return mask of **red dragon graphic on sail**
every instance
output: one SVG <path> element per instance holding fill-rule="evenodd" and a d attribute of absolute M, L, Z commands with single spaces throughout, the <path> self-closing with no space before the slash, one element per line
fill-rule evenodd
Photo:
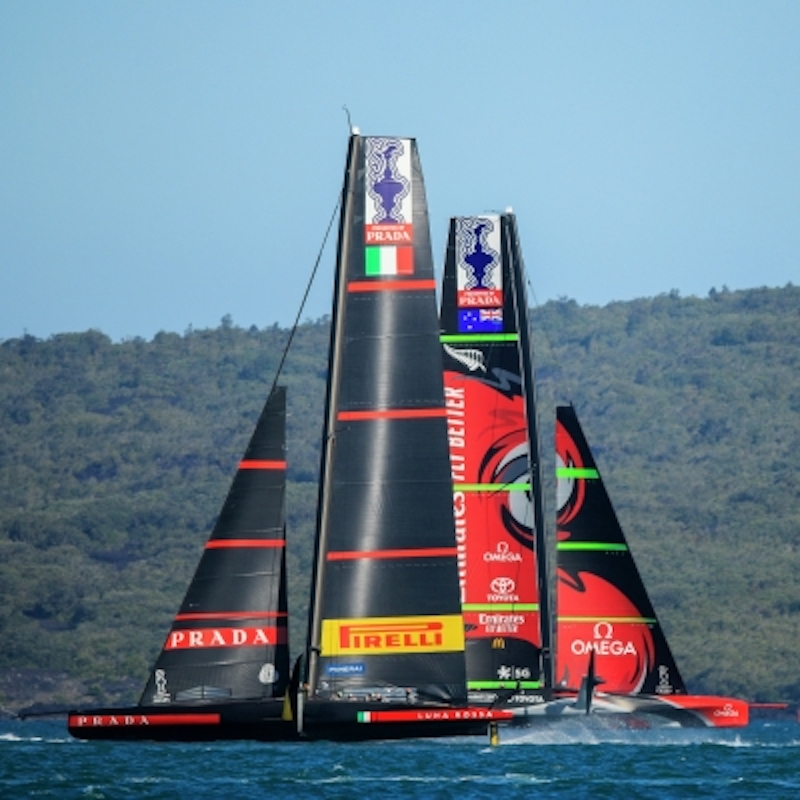
<path fill-rule="evenodd" d="M 496 636 L 502 633 L 519 637 L 540 646 L 538 614 L 531 609 L 539 602 L 536 584 L 528 576 L 535 574 L 535 558 L 532 526 L 531 481 L 528 458 L 528 444 L 522 397 L 518 394 L 500 392 L 494 386 L 447 371 L 445 379 L 456 515 L 456 530 L 462 566 L 462 590 L 465 604 L 505 604 L 514 611 L 501 621 L 504 627 L 498 629 L 496 615 L 466 612 L 468 636 Z"/>
<path fill-rule="evenodd" d="M 645 680 L 655 663 L 655 645 L 648 621 L 643 620 L 641 612 L 622 590 L 605 576 L 601 576 L 579 566 L 569 570 L 560 565 L 557 571 L 557 606 L 558 610 L 556 675 L 558 680 L 574 688 L 586 671 L 590 653 L 594 651 L 596 675 L 604 680 L 600 689 L 609 692 L 634 693 L 640 691 Z M 573 475 L 565 475 L 562 469 L 558 479 L 557 504 L 558 543 L 573 542 L 570 527 L 580 516 L 586 500 L 586 479 Z M 578 447 L 559 422 L 556 433 L 557 468 L 565 468 L 582 469 L 584 465 Z M 604 541 L 603 530 L 596 530 L 590 537 L 581 536 L 582 543 L 590 545 Z"/>

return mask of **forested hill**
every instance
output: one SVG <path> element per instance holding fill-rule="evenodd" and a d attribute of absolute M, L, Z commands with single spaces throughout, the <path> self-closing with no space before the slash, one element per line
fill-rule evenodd
<path fill-rule="evenodd" d="M 218 328 L 113 343 L 99 331 L 5 340 L 0 345 L 0 623 L 0 703 L 13 706 L 36 700 L 67 701 L 82 693 L 94 700 L 136 699 L 185 591 L 272 381 L 289 332 L 278 327 L 242 329 L 226 317 Z M 573 401 L 690 689 L 764 700 L 800 700 L 800 479 L 800 287 L 785 288 L 711 292 L 707 298 L 682 298 L 676 294 L 588 308 L 566 299 L 532 310 L 545 469 L 551 477 L 554 404 Z M 327 319 L 305 322 L 298 331 L 282 379 L 289 387 L 289 560 L 293 647 L 299 651 L 304 638 L 329 325 Z"/>

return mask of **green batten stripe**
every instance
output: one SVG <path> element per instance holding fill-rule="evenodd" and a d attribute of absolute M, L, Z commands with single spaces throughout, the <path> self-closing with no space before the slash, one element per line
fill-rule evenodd
<path fill-rule="evenodd" d="M 444 334 L 440 335 L 440 341 L 444 343 L 464 343 L 487 342 L 516 342 L 519 338 L 518 334 L 505 334 L 499 333 L 497 334 Z"/>
<path fill-rule="evenodd" d="M 564 551 L 627 551 L 629 547 L 625 544 L 594 542 L 559 542 L 557 545 L 557 550 Z"/>
<path fill-rule="evenodd" d="M 503 689 L 538 689 L 542 688 L 542 681 L 467 681 L 467 688 L 473 690 L 482 690 L 486 689 L 490 690 Z"/>
<path fill-rule="evenodd" d="M 632 617 L 587 616 L 558 616 L 558 622 L 586 622 L 590 623 L 601 622 L 605 622 L 619 624 L 623 623 L 644 624 L 657 624 L 656 618 Z"/>
<path fill-rule="evenodd" d="M 599 479 L 599 474 L 596 469 L 588 468 L 566 467 L 556 467 L 556 477 L 561 478 L 597 479 Z"/>
<path fill-rule="evenodd" d="M 362 723 L 370 723 L 370 712 L 357 712 L 357 722 Z"/>
<path fill-rule="evenodd" d="M 531 491 L 531 483 L 484 484 L 464 483 L 456 483 L 454 486 L 454 491 L 471 492 L 478 492 L 517 491 Z"/>
<path fill-rule="evenodd" d="M 539 611 L 539 604 L 533 603 L 494 603 L 492 604 L 462 604 L 462 611 L 471 612 L 475 612 L 484 611 L 488 612 L 497 611 Z"/>

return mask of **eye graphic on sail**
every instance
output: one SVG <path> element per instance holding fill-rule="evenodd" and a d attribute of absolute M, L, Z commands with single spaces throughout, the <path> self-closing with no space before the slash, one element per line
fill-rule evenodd
<path fill-rule="evenodd" d="M 509 535 L 525 548 L 534 550 L 532 503 L 531 498 L 532 478 L 530 470 L 529 447 L 526 429 L 517 429 L 504 434 L 485 449 L 478 465 L 478 482 L 482 485 L 502 487 L 489 500 L 496 508 L 496 513 Z"/>

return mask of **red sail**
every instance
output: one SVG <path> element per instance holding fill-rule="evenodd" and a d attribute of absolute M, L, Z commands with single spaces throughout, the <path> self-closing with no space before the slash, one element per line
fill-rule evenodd
<path fill-rule="evenodd" d="M 557 408 L 556 444 L 557 468 L 557 605 L 557 679 L 565 688 L 577 689 L 587 672 L 595 675 L 598 694 L 595 705 L 636 715 L 654 715 L 688 726 L 739 727 L 749 724 L 748 703 L 734 698 L 690 695 L 687 691 L 629 548 L 576 415 L 572 406 Z"/>
<path fill-rule="evenodd" d="M 530 361 L 526 344 L 528 327 L 521 262 L 513 214 L 455 218 L 451 221 L 443 283 L 441 318 L 446 400 L 462 602 L 466 626 L 468 686 L 473 699 L 494 702 L 515 697 L 520 702 L 542 699 L 549 682 L 541 659 L 549 621 L 542 614 L 541 574 L 536 555 L 542 551 L 535 509 L 537 447 Z"/>
<path fill-rule="evenodd" d="M 590 653 L 594 651 L 596 674 L 603 679 L 600 689 L 608 692 L 657 694 L 661 695 L 686 694 L 685 686 L 647 593 L 572 406 L 558 407 L 557 412 L 556 443 L 558 491 L 557 530 L 557 642 L 556 677 L 561 684 L 576 685 L 585 673 Z"/>

